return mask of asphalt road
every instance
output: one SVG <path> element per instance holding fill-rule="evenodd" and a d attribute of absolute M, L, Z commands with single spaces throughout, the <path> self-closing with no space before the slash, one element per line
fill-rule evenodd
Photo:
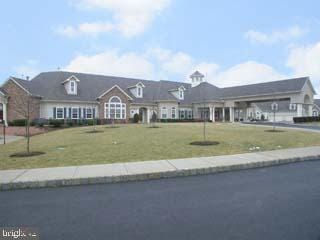
<path fill-rule="evenodd" d="M 104 239 L 176 239 L 211 239 L 276 240 L 320 240 L 320 161 L 314 161 L 252 170 L 248 170 L 211 175 L 120 184 L 104 185 L 97 185 L 48 189 L 23 190 L 8 192 L 0 192 L 0 226 L 31 226 L 40 228 L 41 239 L 75 239 L 79 240 Z"/>
<path fill-rule="evenodd" d="M 254 125 L 258 125 L 271 126 L 275 125 L 277 127 L 295 128 L 299 128 L 303 129 L 312 130 L 320 131 L 320 126 L 316 125 L 308 124 L 301 124 L 287 123 L 283 123 L 279 122 L 274 124 L 275 123 L 269 122 L 243 122 L 243 124 Z"/>

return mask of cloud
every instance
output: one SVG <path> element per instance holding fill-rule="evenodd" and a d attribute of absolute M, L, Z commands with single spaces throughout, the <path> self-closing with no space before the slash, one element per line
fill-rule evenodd
<path fill-rule="evenodd" d="M 251 84 L 269 81 L 273 81 L 283 79 L 287 77 L 287 76 L 281 74 L 274 69 L 270 66 L 266 64 L 260 63 L 253 61 L 248 61 L 233 66 L 227 69 L 214 72 L 209 76 L 210 82 L 220 87 L 227 87 L 247 84 Z"/>
<path fill-rule="evenodd" d="M 188 54 L 183 52 L 173 52 L 167 49 L 156 48 L 152 48 L 142 53 L 133 53 L 135 52 L 121 53 L 115 49 L 92 55 L 80 55 L 74 58 L 65 68 L 65 70 L 121 76 L 159 80 L 160 79 L 168 79 L 184 81 L 188 82 L 190 74 L 197 70 L 203 73 L 208 81 L 220 87 L 232 86 L 276 80 L 286 77 L 276 71 L 272 67 L 265 64 L 250 61 L 238 64 L 227 69 L 222 69 L 218 64 L 211 62 L 198 61 Z"/>
<path fill-rule="evenodd" d="M 91 10 L 103 10 L 112 14 L 112 20 L 82 23 L 77 26 L 73 26 L 67 25 L 58 27 L 55 32 L 70 37 L 81 35 L 95 35 L 112 31 L 117 31 L 126 37 L 130 37 L 138 35 L 144 32 L 150 25 L 156 16 L 168 6 L 171 0 L 99 0 L 83 0 L 76 3 L 76 6 L 82 9 Z"/>
<path fill-rule="evenodd" d="M 301 28 L 301 27 L 297 26 L 293 26 L 283 31 L 274 31 L 270 33 L 265 33 L 253 30 L 250 30 L 245 33 L 244 36 L 247 39 L 252 43 L 269 44 L 273 44 L 290 40 L 294 38 L 298 38 L 306 34 L 307 30 Z"/>
<path fill-rule="evenodd" d="M 80 55 L 74 58 L 63 70 L 91 73 L 110 75 L 127 77 L 144 78 L 148 79 L 153 77 L 154 73 L 153 65 L 145 58 L 135 53 L 127 53 L 121 54 L 116 50 L 112 50 L 92 55 Z"/>
<path fill-rule="evenodd" d="M 39 69 L 38 65 L 38 61 L 33 59 L 28 59 L 25 64 L 20 65 L 14 68 L 15 72 L 19 77 L 24 78 L 28 77 L 32 78 L 34 77 L 41 72 Z"/>
<path fill-rule="evenodd" d="M 290 49 L 289 57 L 288 58 L 286 64 L 289 67 L 293 70 L 293 76 L 309 76 L 313 82 L 315 87 L 318 94 L 320 94 L 320 42 L 317 43 L 307 46 L 294 47 Z"/>
<path fill-rule="evenodd" d="M 99 35 L 97 34 L 113 31 L 114 27 L 111 23 L 105 22 L 93 22 L 91 23 L 83 23 L 77 26 L 78 27 L 68 26 L 60 26 L 57 30 L 58 33 L 69 37 L 73 37 L 79 35 Z"/>

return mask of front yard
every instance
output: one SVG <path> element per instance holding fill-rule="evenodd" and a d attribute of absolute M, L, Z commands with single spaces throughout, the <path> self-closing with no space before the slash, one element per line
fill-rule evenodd
<path fill-rule="evenodd" d="M 111 128 L 107 126 L 98 126 L 98 130 L 104 131 L 100 133 L 85 133 L 91 130 L 91 127 L 82 127 L 59 130 L 35 136 L 31 138 L 31 151 L 44 151 L 47 154 L 38 156 L 26 158 L 11 158 L 10 155 L 25 150 L 25 140 L 23 140 L 5 145 L 0 145 L 0 169 L 32 168 L 76 165 L 95 164 L 151 160 L 182 158 L 230 154 L 288 148 L 320 145 L 320 134 L 309 132 L 290 130 L 284 132 L 276 133 L 264 132 L 269 128 L 250 126 L 240 126 L 236 124 L 207 124 L 207 136 L 208 140 L 219 141 L 220 145 L 210 146 L 192 146 L 188 144 L 193 141 L 202 140 L 202 134 L 203 128 L 201 123 L 185 123 L 181 124 L 157 124 L 162 128 L 150 128 L 146 125 L 119 125 L 119 128 Z"/>

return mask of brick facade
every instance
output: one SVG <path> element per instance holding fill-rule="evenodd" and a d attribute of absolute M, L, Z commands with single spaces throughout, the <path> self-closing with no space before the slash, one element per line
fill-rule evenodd
<path fill-rule="evenodd" d="M 120 98 L 122 103 L 125 103 L 126 105 L 126 117 L 125 122 L 129 122 L 130 114 L 129 108 L 131 103 L 127 96 L 120 90 L 118 90 L 120 89 L 116 87 L 104 95 L 99 99 L 99 118 L 101 119 L 105 119 L 105 115 L 104 117 L 105 111 L 105 103 L 108 103 L 111 97 L 116 96 Z M 123 122 L 123 120 L 119 120 L 121 121 L 116 121 L 119 122 Z"/>
<path fill-rule="evenodd" d="M 24 90 L 13 81 L 9 80 L 3 87 L 3 89 L 8 93 L 9 99 L 8 97 L 7 112 L 7 120 L 10 121 L 17 119 L 25 119 L 27 115 L 22 112 L 26 112 L 27 108 L 27 99 L 30 98 L 30 119 L 32 120 L 34 119 L 38 119 L 40 115 L 40 98 L 38 97 L 28 97 L 28 93 Z"/>

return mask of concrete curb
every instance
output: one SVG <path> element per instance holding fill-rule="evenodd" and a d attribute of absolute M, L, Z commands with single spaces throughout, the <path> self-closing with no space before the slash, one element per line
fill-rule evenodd
<path fill-rule="evenodd" d="M 20 189 L 40 188 L 47 187 L 55 187 L 70 186 L 96 184 L 117 183 L 150 180 L 178 177 L 182 177 L 217 173 L 241 170 L 266 167 L 306 161 L 319 160 L 320 158 L 320 151 L 316 150 L 315 153 L 302 157 L 292 157 L 282 157 L 277 158 L 269 156 L 276 154 L 272 152 L 261 152 L 261 157 L 268 157 L 268 160 L 256 160 L 252 161 L 250 156 L 256 153 L 233 155 L 242 158 L 241 163 L 232 163 L 232 161 L 224 161 L 224 164 L 213 166 L 204 167 L 200 165 L 190 168 L 178 168 L 174 166 L 171 170 L 157 170 L 147 173 L 138 173 L 134 174 L 127 172 L 127 174 L 109 176 L 77 177 L 74 175 L 67 179 L 59 178 L 61 179 L 57 179 L 38 181 L 19 181 L 19 176 L 10 182 L 0 183 L 0 191 Z M 198 158 L 197 161 L 208 162 L 214 160 L 214 158 L 206 157 L 208 158 Z M 219 158 L 228 157 L 229 156 L 220 156 L 215 158 Z M 166 162 L 175 162 L 175 160 L 169 160 Z M 184 160 L 188 162 L 188 158 Z M 293 149 L 291 149 L 291 156 Z M 216 163 L 215 161 L 210 163 Z M 27 170 L 24 171 L 20 176 Z M 259 157 L 260 155 L 255 155 Z"/>

